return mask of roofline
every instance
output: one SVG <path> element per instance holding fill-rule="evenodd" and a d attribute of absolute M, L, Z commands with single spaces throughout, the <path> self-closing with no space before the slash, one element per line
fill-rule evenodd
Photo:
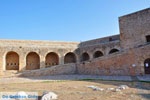
<path fill-rule="evenodd" d="M 146 8 L 146 9 L 141 10 L 133 12 L 134 13 L 127 14 L 119 17 L 119 19 L 123 17 L 129 16 L 135 14 L 145 11 L 149 11 L 150 9 L 150 8 Z"/>

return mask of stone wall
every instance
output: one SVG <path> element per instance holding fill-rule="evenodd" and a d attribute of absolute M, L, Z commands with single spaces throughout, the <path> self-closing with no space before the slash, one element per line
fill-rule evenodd
<path fill-rule="evenodd" d="M 144 36 L 149 35 L 150 35 L 150 8 L 140 11 L 127 15 L 123 16 L 119 18 L 120 32 L 121 47 L 124 49 L 126 49 L 131 48 L 136 46 L 141 45 L 146 42 L 146 37 Z"/>
<path fill-rule="evenodd" d="M 52 52 L 56 53 L 59 57 L 59 64 L 62 65 L 64 64 L 64 58 L 67 53 L 71 52 L 75 54 L 76 56 L 77 62 L 78 60 L 78 51 L 76 50 L 78 47 L 79 42 L 61 42 L 45 41 L 33 41 L 17 40 L 0 40 L 0 71 L 2 72 L 6 70 L 6 54 L 9 52 L 14 52 L 18 54 L 19 56 L 19 70 L 22 71 L 26 70 L 27 62 L 26 64 L 27 56 L 28 54 L 32 52 L 36 53 L 39 56 L 40 60 L 40 68 L 44 68 L 46 67 L 45 63 L 47 54 L 51 52 Z"/>
<path fill-rule="evenodd" d="M 108 53 L 113 49 L 119 49 L 117 50 L 121 51 L 120 45 L 120 41 L 118 40 L 114 41 L 112 41 L 107 43 L 101 44 L 97 44 L 89 46 L 80 47 L 79 49 L 80 53 L 79 55 L 80 61 L 81 63 L 82 55 L 82 54 L 86 52 L 89 56 L 91 61 L 93 58 L 94 60 L 94 55 L 96 51 L 101 51 L 105 57 L 106 56 L 110 54 Z"/>
<path fill-rule="evenodd" d="M 44 68 L 37 70 L 28 71 L 24 72 L 18 74 L 18 76 L 22 77 L 23 75 L 23 77 L 36 76 L 42 76 L 57 75 L 62 75 L 75 74 L 76 72 L 76 64 L 64 64 L 66 65 L 61 65 L 53 66 L 48 68 Z"/>
<path fill-rule="evenodd" d="M 80 49 L 81 48 L 89 46 L 98 45 L 107 44 L 113 41 L 120 40 L 120 35 L 115 35 L 111 36 L 102 38 L 96 39 L 91 40 L 82 42 L 79 44 Z"/>
<path fill-rule="evenodd" d="M 144 63 L 145 59 L 150 58 L 150 51 L 149 53 L 150 48 L 150 44 L 146 44 L 144 47 L 144 45 L 138 48 L 136 48 L 128 49 L 128 50 L 116 53 L 110 55 L 95 59 L 85 62 L 78 64 L 78 74 L 96 75 L 143 75 L 145 74 L 144 69 Z"/>

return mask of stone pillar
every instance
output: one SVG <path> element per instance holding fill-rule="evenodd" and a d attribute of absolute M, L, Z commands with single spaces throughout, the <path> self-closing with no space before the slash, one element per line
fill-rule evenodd
<path fill-rule="evenodd" d="M 76 63 L 80 63 L 80 55 L 76 55 Z"/>
<path fill-rule="evenodd" d="M 1 68 L 4 72 L 6 69 L 6 63 L 5 54 L 4 52 L 1 56 L 1 60 L 0 58 L 1 64 L 0 63 L 1 67 Z"/>
<path fill-rule="evenodd" d="M 139 69 L 141 70 L 141 74 L 144 75 L 145 75 L 145 68 L 144 70 L 145 67 L 143 61 L 140 65 Z"/>
<path fill-rule="evenodd" d="M 109 49 L 107 47 L 104 51 L 104 56 L 110 55 L 109 54 Z"/>
<path fill-rule="evenodd" d="M 0 62 L 0 76 L 3 76 L 3 64 L 4 63 Z M 0 61 L 4 61 L 2 59 L 2 55 L 0 59 L 2 60 Z"/>
<path fill-rule="evenodd" d="M 19 56 L 19 71 L 23 71 L 26 70 L 26 56 L 22 54 L 20 55 Z"/>
<path fill-rule="evenodd" d="M 59 65 L 65 64 L 64 63 L 64 56 L 61 55 L 59 59 Z"/>
<path fill-rule="evenodd" d="M 3 76 L 4 75 L 5 67 L 5 54 L 4 56 L 5 53 L 4 52 L 0 52 L 0 76 Z"/>
<path fill-rule="evenodd" d="M 45 68 L 46 67 L 45 64 L 45 56 L 40 56 L 40 68 Z"/>
<path fill-rule="evenodd" d="M 93 58 L 93 54 L 92 53 L 88 53 L 90 58 L 89 60 L 92 60 Z"/>

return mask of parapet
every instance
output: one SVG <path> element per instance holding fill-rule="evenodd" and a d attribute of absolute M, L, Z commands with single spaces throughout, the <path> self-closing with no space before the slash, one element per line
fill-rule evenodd
<path fill-rule="evenodd" d="M 111 36 L 102 38 L 95 39 L 83 42 L 80 43 L 79 47 L 84 47 L 89 46 L 96 45 L 100 44 L 99 45 L 112 42 L 115 41 L 120 41 L 120 35 L 115 35 Z"/>
<path fill-rule="evenodd" d="M 38 46 L 43 47 L 47 46 L 50 47 L 56 47 L 54 48 L 59 47 L 64 47 L 62 46 L 67 47 L 78 47 L 79 43 L 80 42 L 70 42 L 56 41 L 46 41 L 32 40 L 2 40 L 4 39 L 0 40 L 0 46 L 20 46 L 18 45 L 23 46 L 29 46 L 27 47 L 31 46 L 33 47 L 36 46 L 40 47 Z"/>

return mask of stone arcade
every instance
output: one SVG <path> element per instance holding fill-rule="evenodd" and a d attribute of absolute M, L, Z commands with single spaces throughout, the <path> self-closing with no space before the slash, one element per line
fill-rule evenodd
<path fill-rule="evenodd" d="M 119 17 L 120 35 L 118 35 L 87 41 L 79 43 L 80 42 L 63 42 L 45 41 L 41 41 L 9 40 L 0 40 L 0 75 L 3 76 L 10 74 L 15 71 L 19 73 L 31 72 L 27 76 L 51 75 L 66 74 L 76 74 L 99 75 L 141 75 L 150 74 L 150 8 L 149 8 L 131 14 Z"/>

